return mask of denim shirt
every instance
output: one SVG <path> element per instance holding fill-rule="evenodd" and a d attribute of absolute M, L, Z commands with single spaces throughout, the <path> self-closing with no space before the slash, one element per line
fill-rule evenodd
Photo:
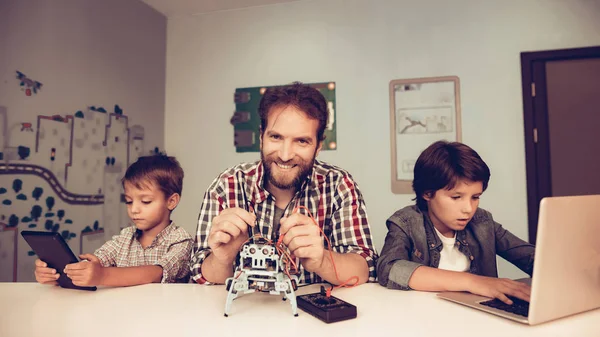
<path fill-rule="evenodd" d="M 383 286 L 393 289 L 410 290 L 408 283 L 413 273 L 418 267 L 423 265 L 436 268 L 439 266 L 442 244 L 427 213 L 424 213 L 414 204 L 397 211 L 386 222 L 388 229 L 384 245 L 377 264 L 378 282 Z M 533 272 L 534 253 L 535 247 L 515 236 L 493 220 L 491 213 L 479 208 L 464 230 L 456 232 L 456 244 L 461 252 L 471 260 L 469 273 L 491 277 L 497 277 L 496 253 L 531 276 Z"/>

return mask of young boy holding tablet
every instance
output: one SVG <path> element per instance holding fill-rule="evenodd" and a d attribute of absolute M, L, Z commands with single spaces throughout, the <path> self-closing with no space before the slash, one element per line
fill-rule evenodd
<path fill-rule="evenodd" d="M 193 242 L 191 236 L 183 229 L 171 222 L 170 215 L 179 202 L 182 190 L 183 171 L 175 158 L 162 155 L 141 157 L 128 168 L 122 181 L 128 214 L 134 225 L 123 229 L 120 234 L 115 236 L 92 254 L 84 254 L 79 256 L 83 261 L 67 265 L 64 271 L 76 286 L 128 286 L 151 283 L 187 282 L 189 278 L 189 258 Z M 35 272 L 36 280 L 44 284 L 55 284 L 59 276 L 56 270 L 47 267 L 45 262 L 37 259 Z"/>

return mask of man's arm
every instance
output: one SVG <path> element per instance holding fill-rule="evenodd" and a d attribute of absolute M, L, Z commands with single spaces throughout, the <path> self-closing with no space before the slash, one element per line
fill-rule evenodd
<path fill-rule="evenodd" d="M 357 185 L 349 174 L 343 176 L 337 186 L 336 202 L 338 206 L 332 215 L 332 231 L 329 236 L 333 257 L 339 276 L 339 281 L 335 276 L 331 255 L 327 249 L 324 253 L 323 263 L 317 274 L 328 281 L 338 285 L 353 276 L 357 276 L 360 284 L 367 282 L 376 282 L 376 265 L 378 257 L 371 238 L 371 230 L 363 197 Z"/>
<path fill-rule="evenodd" d="M 219 279 L 219 277 L 215 277 L 210 273 L 214 268 L 209 268 L 205 271 L 202 265 L 210 258 L 208 262 L 213 267 L 210 256 L 212 254 L 208 244 L 208 239 L 213 218 L 217 216 L 223 209 L 222 204 L 224 200 L 217 191 L 223 190 L 220 186 L 218 177 L 205 192 L 199 215 L 194 245 L 191 256 L 190 268 L 192 279 L 196 282 L 201 284 L 205 283 L 209 280 Z M 208 272 L 208 278 L 205 277 L 204 272 Z M 233 273 L 233 267 L 231 269 Z"/>
<path fill-rule="evenodd" d="M 196 239 L 196 247 L 195 252 L 192 256 L 192 262 L 191 267 L 193 280 L 200 284 L 207 283 L 224 283 L 228 277 L 233 275 L 234 261 L 242 244 L 248 239 L 248 226 L 255 226 L 256 216 L 243 209 L 229 203 L 228 196 L 220 185 L 221 180 L 217 179 L 206 193 L 199 217 Z"/>
<path fill-rule="evenodd" d="M 338 285 L 354 277 L 358 277 L 358 284 L 366 283 L 369 279 L 369 267 L 365 258 L 360 255 L 348 253 L 342 254 L 325 250 L 322 266 L 314 271 L 322 278 L 331 284 Z M 335 270 L 332 261 L 332 256 L 335 263 Z M 350 285 L 354 284 L 354 281 L 350 281 Z M 334 272 L 337 268 L 338 275 Z"/>
<path fill-rule="evenodd" d="M 320 277 L 333 284 L 359 284 L 367 282 L 369 278 L 369 267 L 366 259 L 361 254 L 369 255 L 367 252 L 358 252 L 354 251 L 355 247 L 335 247 L 339 250 L 345 250 L 341 253 L 324 248 L 324 239 L 321 235 L 321 230 L 314 220 L 308 216 L 298 212 L 286 217 L 282 218 L 280 222 L 280 235 L 279 239 L 289 250 L 292 255 L 300 259 L 300 262 L 306 272 L 315 273 Z"/>
<path fill-rule="evenodd" d="M 213 254 L 209 254 L 204 260 L 201 267 L 201 274 L 206 281 L 211 283 L 220 284 L 224 284 L 226 279 L 233 276 L 233 262 L 229 263 L 223 263 L 218 261 Z"/>
<path fill-rule="evenodd" d="M 204 277 L 208 282 L 217 283 L 225 283 L 227 277 L 232 276 L 234 263 L 242 245 L 249 240 L 248 231 L 248 226 L 255 226 L 256 216 L 243 209 L 236 207 L 224 209 L 218 216 L 213 218 L 211 227 L 208 238 L 208 245 L 211 249 L 211 253 L 205 261 L 202 267 Z"/>

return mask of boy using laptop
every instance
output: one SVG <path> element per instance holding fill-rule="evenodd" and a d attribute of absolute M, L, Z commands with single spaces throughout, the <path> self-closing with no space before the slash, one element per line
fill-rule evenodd
<path fill-rule="evenodd" d="M 513 280 L 497 278 L 496 253 L 532 276 L 535 247 L 512 234 L 495 221 L 490 213 L 478 207 L 480 197 L 487 187 L 491 170 L 475 151 L 463 143 L 439 141 L 431 145 L 421 153 L 414 167 L 413 189 L 416 195 L 416 205 L 406 207 L 395 212 L 387 221 L 388 232 L 377 266 L 378 281 L 381 285 L 393 289 L 431 291 L 465 291 L 484 296 L 498 299 L 508 304 L 513 303 L 506 295 L 530 301 L 530 286 Z"/>
<path fill-rule="evenodd" d="M 180 201 L 184 172 L 175 158 L 162 155 L 140 157 L 140 158 L 128 168 L 122 181 L 128 214 L 134 225 L 123 229 L 120 234 L 115 236 L 92 254 L 84 254 L 79 256 L 83 261 L 67 265 L 64 271 L 76 286 L 128 286 L 159 282 L 164 283 L 187 282 L 189 277 L 189 267 L 188 262 L 193 242 L 191 236 L 183 229 L 171 222 L 170 215 Z M 44 284 L 55 284 L 59 276 L 55 269 L 48 268 L 46 263 L 36 259 L 35 277 L 38 282 Z"/>

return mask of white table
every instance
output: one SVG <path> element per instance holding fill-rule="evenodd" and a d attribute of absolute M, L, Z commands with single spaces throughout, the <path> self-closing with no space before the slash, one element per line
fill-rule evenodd
<path fill-rule="evenodd" d="M 224 317 L 223 312 L 227 293 L 223 286 L 204 286 L 193 284 L 147 285 L 125 288 L 101 288 L 94 292 L 78 291 L 30 283 L 0 283 L 0 337 L 53 336 L 224 336 L 279 336 L 283 337 L 292 336 L 314 337 L 319 336 L 498 336 L 506 337 L 523 336 L 600 336 L 600 309 L 531 327 L 436 298 L 435 293 L 389 290 L 377 284 L 366 284 L 355 288 L 334 290 L 333 295 L 358 306 L 358 318 L 346 321 L 326 324 L 299 309 L 299 318 L 292 315 L 290 305 L 278 296 L 261 293 L 247 294 L 235 300 L 229 317 Z M 317 292 L 319 287 L 314 285 L 298 289 L 298 294 Z"/>

